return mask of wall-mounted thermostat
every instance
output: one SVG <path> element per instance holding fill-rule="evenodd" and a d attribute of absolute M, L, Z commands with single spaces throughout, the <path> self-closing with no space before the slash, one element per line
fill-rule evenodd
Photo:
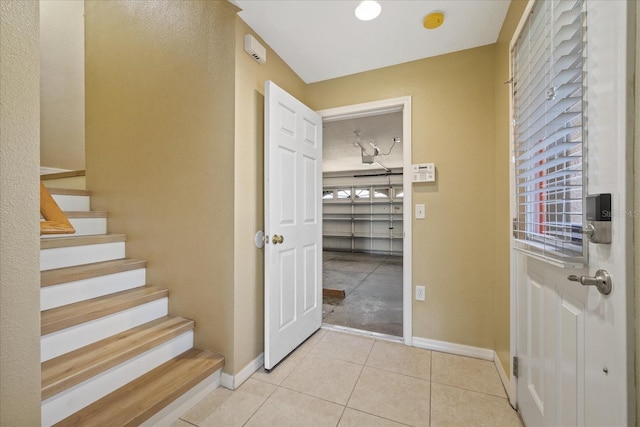
<path fill-rule="evenodd" d="M 435 182 L 435 163 L 424 163 L 422 164 L 412 164 L 412 182 Z"/>

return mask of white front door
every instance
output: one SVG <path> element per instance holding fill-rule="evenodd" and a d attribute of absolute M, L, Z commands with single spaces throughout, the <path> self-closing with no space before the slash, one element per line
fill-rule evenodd
<path fill-rule="evenodd" d="M 265 233 L 266 237 L 265 254 L 265 369 L 271 369 L 315 331 L 321 327 L 322 319 L 322 207 L 321 203 L 322 181 L 322 117 L 316 113 L 272 82 L 268 80 L 265 84 Z"/>
<path fill-rule="evenodd" d="M 633 279 L 631 266 L 633 225 L 631 212 L 632 170 L 630 163 L 631 131 L 628 116 L 629 87 L 628 58 L 630 54 L 628 16 L 631 2 L 617 1 L 587 1 L 586 120 L 587 138 L 585 159 L 587 175 L 584 195 L 606 193 L 612 194 L 612 244 L 588 244 L 588 265 L 581 269 L 563 268 L 517 251 L 512 258 L 517 290 L 517 329 L 516 352 L 518 360 L 517 405 L 527 426 L 625 426 L 634 424 L 635 399 L 633 367 Z M 611 275 L 613 287 L 610 295 L 603 295 L 593 286 L 585 286 L 567 279 L 568 275 L 593 276 L 601 268 Z"/>

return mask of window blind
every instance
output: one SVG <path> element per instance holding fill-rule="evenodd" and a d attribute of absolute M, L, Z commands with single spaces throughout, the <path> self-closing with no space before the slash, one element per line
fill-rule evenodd
<path fill-rule="evenodd" d="M 583 241 L 583 205 L 585 128 L 584 111 L 585 80 L 584 76 L 586 19 L 583 0 L 537 0 L 512 50 L 513 151 L 516 211 L 513 225 L 516 248 L 552 260 L 570 263 L 582 263 L 586 256 L 586 246 Z"/>

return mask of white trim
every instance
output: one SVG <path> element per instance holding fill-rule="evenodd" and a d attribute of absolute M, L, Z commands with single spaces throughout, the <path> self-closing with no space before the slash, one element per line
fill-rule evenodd
<path fill-rule="evenodd" d="M 234 375 L 222 373 L 221 378 L 221 383 L 222 387 L 232 390 L 234 390 L 241 386 L 246 380 L 250 378 L 253 373 L 263 366 L 264 362 L 264 353 L 261 353 L 260 355 L 248 364 L 238 373 Z"/>
<path fill-rule="evenodd" d="M 380 333 L 342 326 L 323 323 L 322 325 L 322 329 L 332 331 L 339 332 L 368 337 L 376 339 L 388 341 L 402 343 L 404 339 L 401 337 Z"/>
<path fill-rule="evenodd" d="M 221 375 L 221 386 L 230 390 L 234 390 L 234 376 L 223 372 Z"/>
<path fill-rule="evenodd" d="M 403 114 L 403 186 L 404 190 L 403 205 L 403 227 L 404 231 L 403 246 L 403 340 L 406 345 L 412 346 L 412 251 L 412 185 L 411 178 L 412 174 L 411 157 L 412 150 L 411 145 L 412 138 L 411 131 L 411 123 L 412 117 L 410 96 L 394 98 L 333 108 L 317 111 L 322 117 L 324 121 L 333 121 L 356 117 L 361 117 L 402 110 Z"/>
<path fill-rule="evenodd" d="M 56 168 L 50 167 L 40 166 L 40 175 L 44 175 L 58 173 L 66 172 L 70 172 L 72 170 L 66 169 Z"/>
<path fill-rule="evenodd" d="M 517 356 L 517 288 L 517 252 L 515 248 L 511 221 L 508 225 L 510 229 L 510 308 L 510 360 Z M 510 42 L 508 55 L 509 59 L 509 77 L 513 77 L 512 51 L 532 10 L 535 0 L 529 0 L 524 10 Z M 510 200 L 509 213 L 509 219 L 513 218 L 513 214 L 515 211 L 515 186 L 514 188 L 515 176 L 514 164 L 511 160 L 509 167 L 509 196 Z M 508 122 L 509 120 L 509 159 L 513 159 L 513 134 L 511 122 L 513 115 L 513 98 L 510 92 L 508 100 L 509 110 Z M 517 407 L 517 378 L 511 372 L 508 390 L 509 398 L 511 405 Z"/>
<path fill-rule="evenodd" d="M 497 352 L 494 352 L 494 363 L 498 372 L 500 378 L 504 388 L 508 396 L 508 398 L 512 406 L 515 407 L 515 400 L 512 396 L 512 392 L 510 386 L 510 380 L 506 373 L 498 356 Z"/>
<path fill-rule="evenodd" d="M 221 374 L 222 368 L 218 370 L 206 378 L 182 395 L 160 411 L 150 418 L 142 423 L 139 427 L 166 427 L 170 426 L 188 411 L 208 395 L 219 387 L 221 382 Z"/>
<path fill-rule="evenodd" d="M 490 361 L 494 361 L 495 357 L 495 351 L 491 349 L 476 347 L 442 341 L 441 341 L 418 337 L 413 337 L 413 346 L 419 348 L 420 348 L 447 353 Z"/>

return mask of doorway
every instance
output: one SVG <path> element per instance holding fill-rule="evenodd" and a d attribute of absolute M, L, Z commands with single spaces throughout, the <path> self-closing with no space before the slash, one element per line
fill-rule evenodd
<path fill-rule="evenodd" d="M 376 335 L 411 343 L 410 228 L 410 97 L 405 97 L 319 111 L 323 118 L 323 324 L 327 327 Z"/>

